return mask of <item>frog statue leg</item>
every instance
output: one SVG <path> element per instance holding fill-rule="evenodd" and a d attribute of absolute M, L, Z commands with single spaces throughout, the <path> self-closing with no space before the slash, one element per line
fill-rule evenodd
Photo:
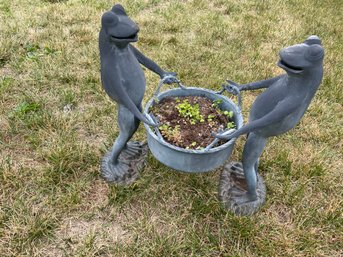
<path fill-rule="evenodd" d="M 257 201 L 257 194 L 256 190 L 257 184 L 257 170 L 258 162 L 259 158 L 262 153 L 266 143 L 266 138 L 259 136 L 254 133 L 250 133 L 247 139 L 247 141 L 244 147 L 242 161 L 243 165 L 243 169 L 246 180 L 247 188 L 247 192 L 242 195 L 239 194 L 234 197 L 234 200 L 238 203 L 245 203 L 251 201 Z"/>
<path fill-rule="evenodd" d="M 249 215 L 257 211 L 260 206 L 265 202 L 266 192 L 262 177 L 257 172 L 260 154 L 261 155 L 264 149 L 267 139 L 252 132 L 248 136 L 247 141 L 244 147 L 243 154 L 242 163 L 238 162 L 232 162 L 226 165 L 221 175 L 219 190 L 219 197 L 226 207 L 238 215 Z"/>
<path fill-rule="evenodd" d="M 101 164 L 101 172 L 106 181 L 126 185 L 131 183 L 137 179 L 139 175 L 139 171 L 143 168 L 145 158 L 147 154 L 147 145 L 137 142 L 128 142 L 138 128 L 140 122 L 127 108 L 120 104 L 118 110 L 119 135 L 115 141 L 112 148 L 103 158 Z"/>

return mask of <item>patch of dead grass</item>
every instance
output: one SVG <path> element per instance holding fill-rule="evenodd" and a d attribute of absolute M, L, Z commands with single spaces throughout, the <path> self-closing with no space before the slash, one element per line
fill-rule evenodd
<path fill-rule="evenodd" d="M 166 1 L 122 1 L 141 28 L 138 48 L 165 69 L 178 72 L 184 84 L 206 87 L 217 90 L 226 78 L 242 83 L 265 79 L 283 72 L 276 65 L 278 51 L 287 45 L 300 42 L 310 34 L 320 34 L 326 50 L 325 80 L 299 127 L 285 135 L 270 140 L 260 161 L 265 170 L 261 170 L 268 187 L 267 205 L 257 214 L 251 217 L 235 217 L 220 209 L 216 196 L 218 174 L 192 176 L 177 173 L 159 163 L 151 157 L 138 183 L 126 189 L 107 185 L 97 174 L 101 152 L 112 144 L 112 140 L 118 132 L 114 105 L 101 89 L 99 77 L 99 61 L 97 40 L 101 13 L 113 4 L 106 1 L 69 1 L 51 4 L 40 1 L 6 1 L 12 16 L 5 19 L 1 41 L 7 62 L 0 70 L 0 76 L 14 77 L 15 81 L 0 97 L 0 128 L 4 143 L 0 147 L 0 178 L 4 183 L 1 188 L 0 235 L 7 228 L 6 237 L 0 238 L 0 255 L 75 256 L 113 255 L 122 256 L 226 256 L 230 255 L 241 256 L 341 256 L 339 228 L 342 202 L 339 192 L 342 179 L 340 174 L 342 167 L 341 96 L 342 75 L 338 71 L 342 63 L 340 34 L 342 18 L 336 12 L 342 5 L 337 2 L 323 3 L 319 6 L 307 0 L 282 2 L 234 1 L 185 1 L 181 3 Z M 10 124 L 7 116 L 26 98 L 42 104 L 45 112 L 51 114 L 44 124 L 30 128 L 18 120 Z M 23 45 L 27 43 L 39 45 L 41 54 L 45 46 L 57 51 L 53 54 L 39 56 L 37 60 L 28 59 Z M 243 114 L 246 121 L 252 103 L 260 91 L 243 93 Z M 158 76 L 146 70 L 148 84 L 145 99 L 149 99 L 157 86 Z M 74 109 L 67 113 L 62 111 L 69 93 L 73 96 Z M 237 143 L 232 159 L 238 160 L 245 140 L 243 136 Z M 30 243 L 22 247 L 21 243 L 32 231 L 36 233 Z M 48 226 L 40 226 L 36 216 L 41 212 L 41 216 Z M 135 137 L 146 138 L 142 125 Z M 18 206 L 20 198 L 26 204 Z M 318 167 L 318 174 L 310 173 Z"/>
<path fill-rule="evenodd" d="M 107 222 L 102 219 L 95 219 L 87 220 L 80 218 L 69 218 L 62 221 L 60 226 L 55 231 L 53 236 L 57 240 L 51 241 L 39 251 L 48 255 L 44 256 L 65 256 L 66 252 L 73 254 L 79 254 L 91 238 L 91 243 L 94 247 L 95 250 L 97 250 L 110 245 L 123 244 L 127 244 L 132 240 L 129 232 L 123 228 L 121 224 L 114 222 Z"/>

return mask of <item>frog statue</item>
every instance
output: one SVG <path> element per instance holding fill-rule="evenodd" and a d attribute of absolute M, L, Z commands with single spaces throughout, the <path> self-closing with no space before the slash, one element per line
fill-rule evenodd
<path fill-rule="evenodd" d="M 122 5 L 117 4 L 112 7 L 112 10 L 104 13 L 101 20 L 101 29 L 99 35 L 99 42 L 101 69 L 101 81 L 105 91 L 113 101 L 117 102 L 118 106 L 118 123 L 120 132 L 114 143 L 112 148 L 103 158 L 101 164 L 101 171 L 102 175 L 106 181 L 125 185 L 133 182 L 139 176 L 139 171 L 143 168 L 145 157 L 147 153 L 147 145 L 142 143 L 129 141 L 138 128 L 140 121 L 156 127 L 157 125 L 149 121 L 142 113 L 142 100 L 144 96 L 146 85 L 145 76 L 140 64 L 141 64 L 159 75 L 162 79 L 168 76 L 176 76 L 175 72 L 167 72 L 163 70 L 154 62 L 145 56 L 130 43 L 138 41 L 138 36 L 139 28 L 127 15 Z M 168 83 L 173 83 L 172 78 L 164 82 Z"/>
<path fill-rule="evenodd" d="M 215 134 L 217 138 L 228 140 L 232 138 L 236 138 L 247 133 L 247 138 L 244 148 L 242 158 L 242 163 L 236 162 L 229 163 L 222 171 L 219 192 L 219 197 L 226 207 L 238 215 L 249 215 L 255 212 L 265 201 L 265 187 L 261 177 L 257 173 L 259 158 L 263 151 L 269 137 L 277 136 L 286 132 L 295 127 L 303 116 L 315 94 L 318 89 L 323 77 L 323 66 L 324 50 L 321 44 L 321 39 L 314 35 L 307 38 L 303 43 L 290 46 L 283 49 L 279 52 L 280 59 L 278 63 L 279 67 L 287 72 L 284 74 L 270 79 L 244 84 L 238 84 L 229 80 L 226 87 L 240 91 L 266 88 L 266 90 L 257 97 L 253 104 L 251 109 L 248 123 L 231 134 Z"/>

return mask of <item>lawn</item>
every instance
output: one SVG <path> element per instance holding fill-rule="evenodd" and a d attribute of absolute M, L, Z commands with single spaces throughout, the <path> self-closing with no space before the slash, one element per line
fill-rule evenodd
<path fill-rule="evenodd" d="M 244 83 L 273 77 L 284 72 L 276 65 L 279 49 L 305 40 L 309 35 L 316 34 L 321 38 L 326 52 L 324 63 L 324 78 L 320 88 L 300 124 L 293 130 L 269 141 L 260 161 L 260 171 L 267 185 L 267 202 L 259 212 L 249 217 L 237 217 L 226 211 L 217 199 L 218 182 L 221 169 L 205 174 L 183 174 L 166 167 L 150 155 L 138 181 L 127 187 L 109 185 L 102 180 L 99 171 L 100 160 L 118 134 L 116 119 L 116 107 L 101 88 L 98 43 L 101 15 L 115 3 L 107 0 L 1 0 L 0 5 L 0 256 L 342 256 L 343 242 L 342 230 L 343 222 L 342 180 L 343 156 L 343 56 L 343 2 L 339 0 L 322 1 L 316 0 L 239 0 L 194 1 L 128 0 L 121 1 L 130 16 L 140 27 L 139 41 L 134 45 L 166 70 L 176 72 L 184 84 L 218 90 L 226 79 Z M 160 79 L 157 75 L 145 69 L 147 84 L 145 102 L 150 99 Z M 247 120 L 252 102 L 261 91 L 243 92 L 243 116 Z M 245 137 L 237 141 L 231 160 L 240 160 Z M 137 141 L 146 139 L 143 125 L 134 136 Z"/>

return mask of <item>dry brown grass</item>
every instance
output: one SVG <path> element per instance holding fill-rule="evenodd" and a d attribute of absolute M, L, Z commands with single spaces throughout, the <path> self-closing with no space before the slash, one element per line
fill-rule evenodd
<path fill-rule="evenodd" d="M 250 217 L 235 217 L 223 209 L 217 199 L 218 170 L 207 174 L 182 174 L 167 168 L 150 156 L 146 167 L 136 183 L 126 188 L 106 184 L 99 176 L 99 160 L 118 133 L 115 107 L 102 90 L 99 79 L 99 58 L 97 41 L 100 16 L 114 4 L 106 0 L 33 1 L 3 0 L 0 4 L 0 231 L 0 256 L 255 256 L 342 256 L 342 198 L 343 116 L 342 112 L 343 22 L 341 15 L 343 8 L 341 1 L 276 1 L 169 1 L 149 0 L 121 1 L 141 29 L 137 47 L 167 70 L 176 71 L 184 84 L 217 89 L 226 78 L 242 83 L 274 76 L 282 72 L 276 65 L 278 51 L 283 47 L 303 41 L 308 35 L 317 34 L 322 38 L 326 52 L 325 63 L 325 76 L 319 91 L 299 126 L 287 134 L 270 140 L 261 159 L 261 172 L 267 184 L 267 203 L 258 213 Z M 150 98 L 158 83 L 158 76 L 146 70 L 148 85 L 145 101 Z M 247 120 L 250 105 L 260 92 L 246 92 L 244 96 L 243 114 Z M 243 136 L 237 143 L 232 159 L 239 160 L 244 142 Z M 134 137 L 140 141 L 146 137 L 142 126 Z"/>

